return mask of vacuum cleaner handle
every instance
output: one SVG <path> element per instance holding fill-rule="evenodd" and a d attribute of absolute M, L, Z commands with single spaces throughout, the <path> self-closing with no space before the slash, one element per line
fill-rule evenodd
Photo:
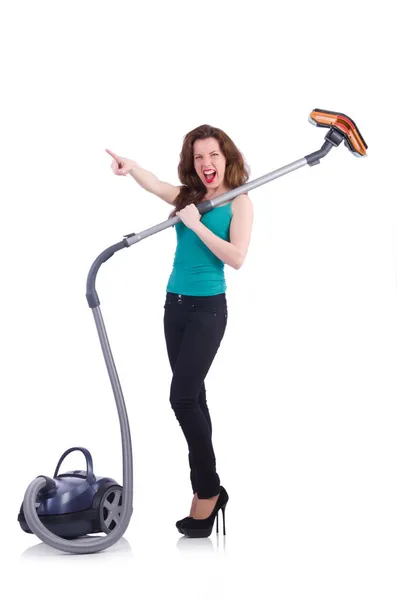
<path fill-rule="evenodd" d="M 202 215 L 210 211 L 211 211 L 214 206 L 213 202 L 210 201 L 212 200 L 209 200 L 201 202 L 195 207 L 197 208 L 199 213 Z"/>
<path fill-rule="evenodd" d="M 78 450 L 84 454 L 86 459 L 87 469 L 86 479 L 89 484 L 95 483 L 95 477 L 93 471 L 93 462 L 91 454 L 86 448 L 80 447 L 72 447 L 63 453 L 63 454 L 59 460 L 54 474 L 54 478 L 57 477 L 58 472 L 61 464 L 66 456 L 72 452 Z"/>

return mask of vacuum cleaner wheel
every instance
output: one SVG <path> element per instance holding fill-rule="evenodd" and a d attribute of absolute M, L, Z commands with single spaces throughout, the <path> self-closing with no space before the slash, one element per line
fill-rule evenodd
<path fill-rule="evenodd" d="M 118 485 L 113 485 L 105 491 L 101 499 L 99 507 L 99 516 L 101 529 L 104 533 L 108 534 L 115 529 L 119 522 L 121 517 L 122 503 L 122 487 Z"/>

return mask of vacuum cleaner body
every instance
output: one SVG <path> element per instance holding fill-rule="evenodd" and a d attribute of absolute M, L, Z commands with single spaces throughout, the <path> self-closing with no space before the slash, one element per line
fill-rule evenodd
<path fill-rule="evenodd" d="M 48 483 L 37 495 L 36 504 L 37 515 L 44 526 L 53 533 L 65 539 L 71 539 L 93 533 L 109 532 L 116 527 L 121 512 L 122 496 L 122 488 L 114 479 L 107 477 L 96 477 L 92 470 L 92 459 L 88 450 L 84 448 L 79 448 L 88 458 L 88 470 L 80 470 L 70 471 L 57 475 L 57 469 L 53 479 L 45 477 Z M 18 518 L 18 520 L 23 531 L 27 533 L 33 533 L 25 519 L 22 502 Z M 72 448 L 65 452 L 61 460 L 70 452 L 77 449 Z"/>

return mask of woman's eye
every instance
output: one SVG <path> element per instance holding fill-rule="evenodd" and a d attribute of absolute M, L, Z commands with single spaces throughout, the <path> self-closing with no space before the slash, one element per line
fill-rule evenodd
<path fill-rule="evenodd" d="M 218 153 L 214 153 L 214 154 L 210 156 L 217 156 L 220 154 Z M 195 156 L 195 160 L 196 159 L 202 158 L 199 156 Z"/>

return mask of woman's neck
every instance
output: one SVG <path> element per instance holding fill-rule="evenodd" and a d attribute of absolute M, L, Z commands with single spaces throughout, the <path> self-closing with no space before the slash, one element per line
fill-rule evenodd
<path fill-rule="evenodd" d="M 225 189 L 219 190 L 219 188 L 216 189 L 209 192 L 207 192 L 203 199 L 204 200 L 209 200 L 219 196 L 232 190 Z"/>

